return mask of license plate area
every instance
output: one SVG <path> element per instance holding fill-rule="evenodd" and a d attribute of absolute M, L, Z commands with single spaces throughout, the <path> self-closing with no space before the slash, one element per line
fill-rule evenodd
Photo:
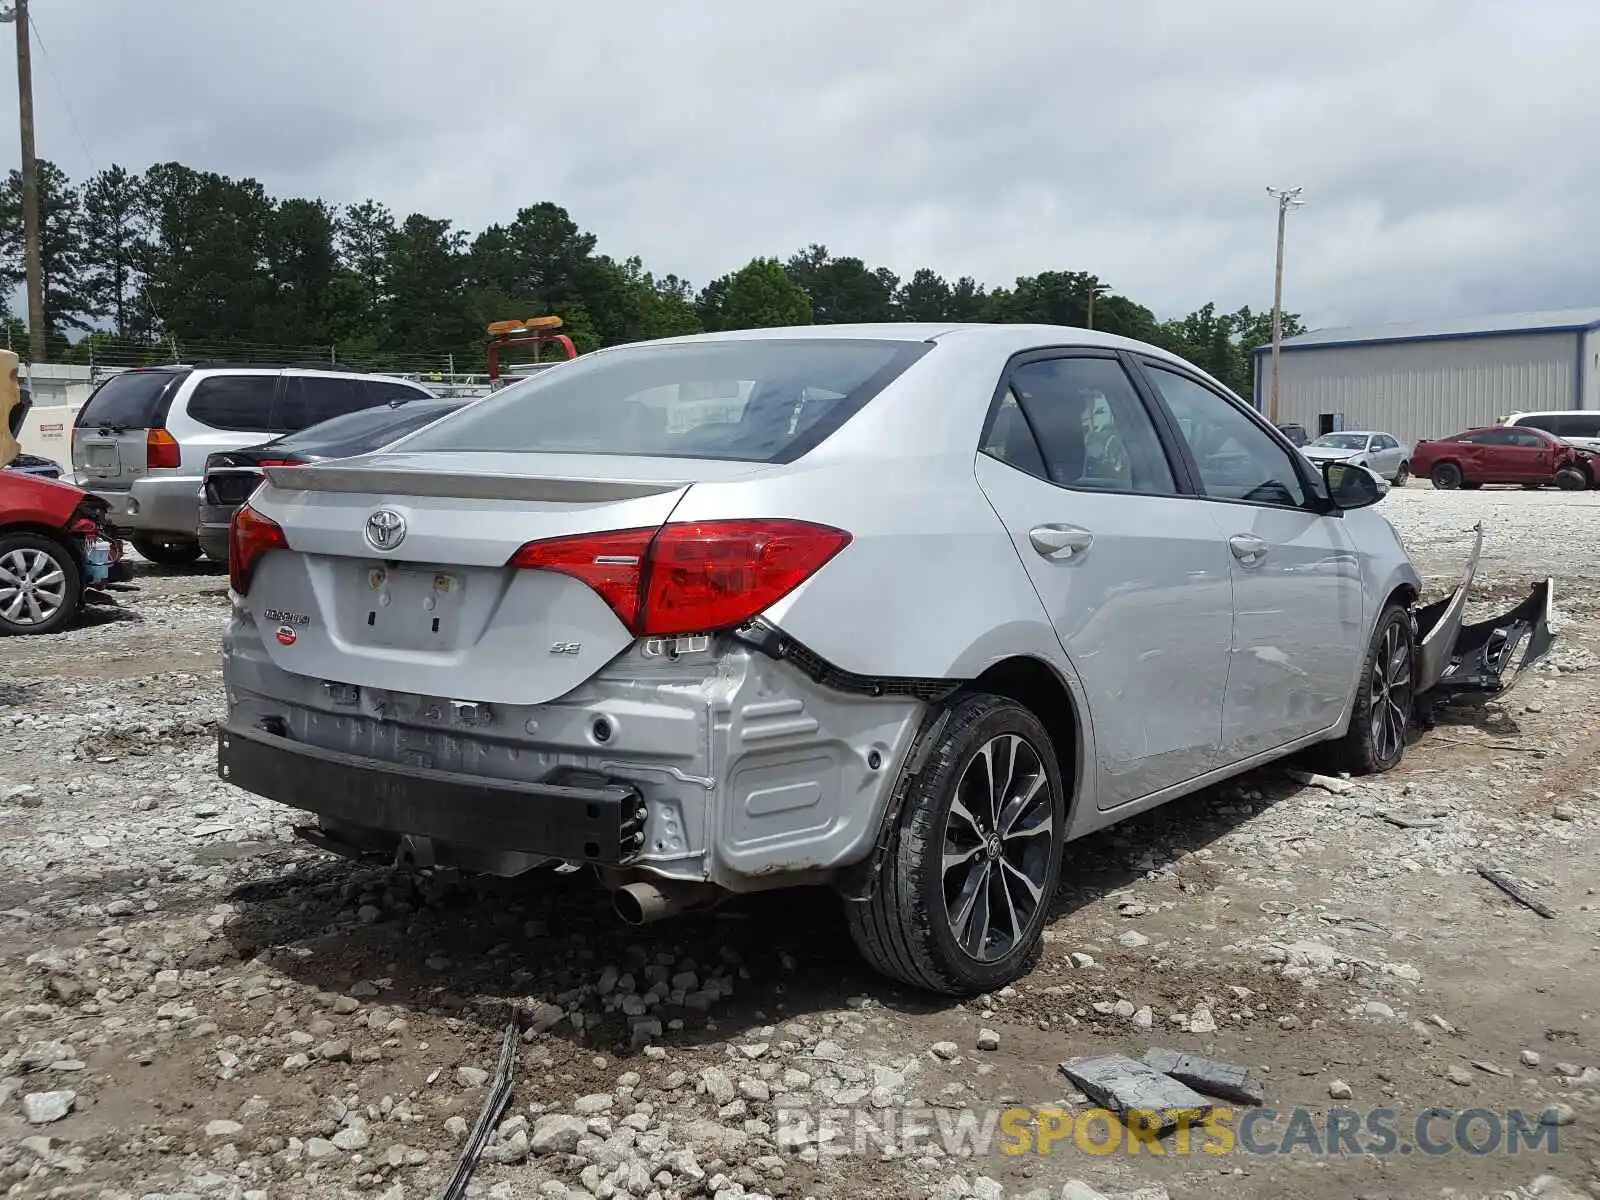
<path fill-rule="evenodd" d="M 88 442 L 85 447 L 87 467 L 91 472 L 101 475 L 114 475 L 120 471 L 120 459 L 117 444 L 106 442 Z"/>
<path fill-rule="evenodd" d="M 416 568 L 377 563 L 366 566 L 361 577 L 360 626 L 353 632 L 356 639 L 367 644 L 401 649 L 434 650 L 454 648 L 458 643 L 461 613 L 466 603 L 468 576 L 459 570 Z"/>

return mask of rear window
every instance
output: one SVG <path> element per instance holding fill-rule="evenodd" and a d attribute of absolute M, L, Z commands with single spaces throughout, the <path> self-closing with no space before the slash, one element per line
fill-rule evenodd
<path fill-rule="evenodd" d="M 247 432 L 272 432 L 273 401 L 279 378 L 274 375 L 216 375 L 202 379 L 196 386 L 188 401 L 187 412 L 191 419 L 218 429 Z"/>
<path fill-rule="evenodd" d="M 278 439 L 271 444 L 275 449 L 332 458 L 342 458 L 370 452 L 461 408 L 464 404 L 412 403 L 397 407 L 385 406 L 336 417 L 310 429 Z"/>
<path fill-rule="evenodd" d="M 624 347 L 569 362 L 498 392 L 435 429 L 424 431 L 406 444 L 407 452 L 456 451 L 562 453 L 701 458 L 773 463 L 792 462 L 822 442 L 930 348 L 925 342 L 820 339 L 732 340 Z"/>
<path fill-rule="evenodd" d="M 162 401 L 167 388 L 179 377 L 179 373 L 168 371 L 133 371 L 112 376 L 98 388 L 80 410 L 75 425 L 135 429 L 158 427 L 162 419 Z"/>

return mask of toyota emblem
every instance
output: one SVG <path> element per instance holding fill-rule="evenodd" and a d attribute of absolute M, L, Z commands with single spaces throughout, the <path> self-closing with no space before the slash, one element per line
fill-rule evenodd
<path fill-rule="evenodd" d="M 391 509 L 379 509 L 368 517 L 365 528 L 366 539 L 378 551 L 390 551 L 397 547 L 406 537 L 406 522 L 401 514 Z"/>

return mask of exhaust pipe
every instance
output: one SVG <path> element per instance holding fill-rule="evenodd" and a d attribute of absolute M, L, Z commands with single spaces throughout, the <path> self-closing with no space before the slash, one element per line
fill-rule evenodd
<path fill-rule="evenodd" d="M 612 894 L 614 910 L 623 921 L 630 925 L 637 926 L 688 912 L 708 909 L 720 902 L 724 894 L 722 890 L 711 885 L 658 880 L 629 883 L 614 890 Z"/>

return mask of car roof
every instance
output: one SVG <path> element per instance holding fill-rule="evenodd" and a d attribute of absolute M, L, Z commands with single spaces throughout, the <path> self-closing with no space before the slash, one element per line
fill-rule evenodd
<path fill-rule="evenodd" d="M 814 325 L 745 329 L 686 335 L 600 349 L 583 357 L 592 357 L 645 346 L 674 345 L 736 341 L 791 340 L 863 340 L 943 342 L 959 339 L 964 344 L 976 342 L 1000 354 L 1013 354 L 1036 348 L 1054 347 L 1127 350 L 1167 361 L 1201 375 L 1224 387 L 1195 364 L 1157 346 L 1115 334 L 1070 325 L 942 322 L 890 322 Z"/>

